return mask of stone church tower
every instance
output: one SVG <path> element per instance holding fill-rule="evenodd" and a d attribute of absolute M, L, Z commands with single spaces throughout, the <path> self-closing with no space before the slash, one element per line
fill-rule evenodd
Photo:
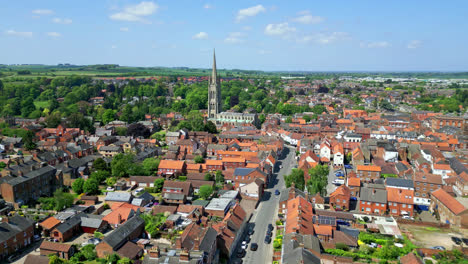
<path fill-rule="evenodd" d="M 217 75 L 216 63 L 215 50 L 213 53 L 213 64 L 212 73 L 209 79 L 208 98 L 208 118 L 211 119 L 216 119 L 218 114 L 222 111 L 221 91 L 220 86 L 220 82 Z"/>

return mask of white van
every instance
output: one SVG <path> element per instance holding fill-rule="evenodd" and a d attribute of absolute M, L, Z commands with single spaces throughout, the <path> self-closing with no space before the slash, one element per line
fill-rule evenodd
<path fill-rule="evenodd" d="M 344 183 L 344 179 L 335 179 L 332 183 L 336 185 L 343 185 Z"/>

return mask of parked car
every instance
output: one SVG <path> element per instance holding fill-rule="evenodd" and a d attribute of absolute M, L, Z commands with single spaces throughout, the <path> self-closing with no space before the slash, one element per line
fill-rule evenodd
<path fill-rule="evenodd" d="M 340 185 L 344 184 L 344 180 L 342 179 L 334 179 L 332 183 L 336 185 Z"/>
<path fill-rule="evenodd" d="M 241 248 L 245 250 L 246 249 L 248 248 L 248 245 L 246 241 L 243 241 L 241 245 Z"/>
<path fill-rule="evenodd" d="M 254 234 L 254 226 L 250 225 L 248 231 L 248 235 L 250 235 Z"/>
<path fill-rule="evenodd" d="M 264 242 L 268 244 L 272 243 L 271 242 L 271 236 L 268 236 L 268 234 L 265 238 Z"/>
<path fill-rule="evenodd" d="M 431 249 L 444 250 L 446 250 L 445 247 L 441 246 L 433 246 L 435 247 L 431 247 Z"/>
<path fill-rule="evenodd" d="M 468 246 L 468 238 L 462 238 L 462 240 L 465 244 L 466 245 Z"/>
<path fill-rule="evenodd" d="M 249 236 L 246 236 L 244 239 L 245 242 L 248 243 L 252 240 L 251 239 Z"/>
<path fill-rule="evenodd" d="M 41 240 L 41 236 L 37 235 L 34 235 L 33 239 L 35 240 L 33 241 L 40 241 Z"/>
<path fill-rule="evenodd" d="M 245 256 L 246 252 L 244 249 L 240 248 L 237 252 L 236 256 L 239 258 L 243 258 Z"/>
<path fill-rule="evenodd" d="M 272 223 L 268 224 L 268 230 L 271 230 L 271 232 L 274 228 L 272 224 L 270 224 Z"/>
<path fill-rule="evenodd" d="M 463 242 L 462 241 L 460 238 L 456 237 L 451 237 L 452 241 L 456 244 L 459 245 Z"/>
<path fill-rule="evenodd" d="M 251 248 L 252 251 L 256 251 L 258 248 L 258 244 L 256 243 L 252 243 L 250 248 Z"/>
<path fill-rule="evenodd" d="M 401 218 L 409 220 L 414 220 L 414 218 L 410 216 L 406 215 L 405 215 Z"/>
<path fill-rule="evenodd" d="M 275 191 L 275 195 L 280 195 L 280 191 L 276 189 Z"/>
<path fill-rule="evenodd" d="M 268 229 L 266 233 L 268 237 L 269 236 L 272 236 L 272 231 Z"/>

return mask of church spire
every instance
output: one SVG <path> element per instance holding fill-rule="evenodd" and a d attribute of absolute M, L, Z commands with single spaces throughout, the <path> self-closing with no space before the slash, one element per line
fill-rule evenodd
<path fill-rule="evenodd" d="M 213 63 L 212 74 L 211 79 L 213 83 L 216 83 L 217 81 L 217 75 L 216 62 L 215 49 L 213 49 Z"/>

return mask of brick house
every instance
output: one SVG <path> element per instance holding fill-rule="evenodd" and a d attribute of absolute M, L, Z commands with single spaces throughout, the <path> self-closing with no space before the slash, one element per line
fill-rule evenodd
<path fill-rule="evenodd" d="M 384 215 L 387 210 L 387 191 L 384 189 L 373 188 L 367 187 L 362 187 L 361 190 L 359 202 L 359 209 L 361 213 L 371 214 Z"/>
<path fill-rule="evenodd" d="M 430 198 L 430 194 L 443 186 L 442 175 L 431 174 L 422 172 L 416 172 L 413 177 L 414 187 L 415 191 L 414 195 L 414 199 L 415 205 L 420 207 L 425 210 L 429 207 L 431 199 Z"/>
<path fill-rule="evenodd" d="M 143 219 L 137 215 L 133 217 L 123 224 L 116 229 L 108 235 L 104 237 L 103 241 L 96 246 L 96 253 L 99 258 L 104 258 L 109 255 L 119 250 L 127 242 L 139 238 L 144 231 L 145 223 Z"/>
<path fill-rule="evenodd" d="M 179 146 L 181 152 L 185 152 L 190 155 L 194 153 L 198 149 L 199 145 L 198 141 L 193 139 L 181 139 L 176 142 L 176 146 Z"/>
<path fill-rule="evenodd" d="M 10 218 L 6 217 L 2 217 L 2 221 L 0 224 L 0 244 L 3 246 L 0 246 L 0 259 L 4 260 L 10 255 L 15 253 L 19 250 L 26 247 L 32 243 L 33 243 L 34 227 L 33 228 L 34 223 L 32 220 L 19 216 L 15 216 Z"/>
<path fill-rule="evenodd" d="M 450 224 L 460 228 L 460 227 L 467 228 L 468 226 L 468 209 L 462 204 L 442 189 L 439 189 L 431 193 L 431 202 L 430 209 L 432 212 L 437 211 L 440 218 L 440 222 L 445 223 L 450 223 Z"/>
<path fill-rule="evenodd" d="M 3 182 L 1 183 L 0 188 L 3 199 L 7 202 L 13 203 L 15 207 L 30 203 L 32 201 L 36 201 L 39 197 L 44 196 L 52 197 L 54 192 L 54 191 L 62 186 L 62 174 L 57 172 L 56 168 L 49 166 L 45 166 L 38 169 L 23 174 L 22 171 L 17 177 L 9 176 L 2 177 Z"/>
<path fill-rule="evenodd" d="M 241 239 L 243 235 L 247 220 L 246 213 L 238 203 L 232 208 L 231 208 L 222 221 L 218 224 L 213 226 L 213 227 L 218 233 L 217 247 L 224 253 L 228 256 L 231 256 L 234 252 L 238 243 Z"/>
<path fill-rule="evenodd" d="M 347 179 L 347 186 L 349 187 L 351 196 L 352 197 L 356 198 L 359 197 L 361 186 L 361 182 L 360 178 L 355 177 L 351 177 Z"/>
<path fill-rule="evenodd" d="M 149 187 L 154 187 L 154 181 L 159 178 L 161 178 L 162 177 L 150 176 L 130 176 L 130 185 L 133 186 L 144 187 L 142 188 Z"/>
<path fill-rule="evenodd" d="M 393 188 L 387 187 L 387 197 L 389 213 L 395 216 L 407 215 L 412 216 L 414 208 L 414 190 L 410 190 L 398 188 Z"/>
<path fill-rule="evenodd" d="M 235 168 L 240 168 L 245 167 L 246 163 L 246 159 L 243 157 L 224 157 L 222 160 L 223 167 L 226 169 Z"/>
<path fill-rule="evenodd" d="M 350 188 L 344 185 L 340 185 L 331 195 L 330 193 L 330 205 L 338 210 L 338 209 L 345 210 L 349 210 L 349 205 L 351 196 L 351 192 Z"/>
<path fill-rule="evenodd" d="M 458 175 L 453 189 L 457 192 L 458 195 L 464 196 L 468 195 L 468 174 L 464 171 Z"/>
<path fill-rule="evenodd" d="M 218 152 L 221 151 L 226 151 L 228 147 L 227 145 L 223 144 L 208 144 L 207 147 L 207 155 L 212 156 L 218 156 Z"/>
<path fill-rule="evenodd" d="M 187 197 L 191 196 L 193 194 L 193 190 L 192 186 L 190 182 L 169 181 L 165 181 L 163 186 L 162 195 L 163 198 L 166 203 L 173 204 L 184 204 L 187 199 Z"/>
<path fill-rule="evenodd" d="M 186 165 L 185 161 L 162 160 L 161 160 L 158 169 L 158 174 L 164 176 L 168 176 L 184 174 L 186 173 Z"/>
<path fill-rule="evenodd" d="M 361 179 L 361 181 L 366 182 L 366 183 L 373 182 L 381 177 L 381 168 L 380 166 L 370 165 L 359 165 L 357 166 L 356 167 L 356 173 L 357 177 Z"/>
<path fill-rule="evenodd" d="M 189 252 L 193 250 L 200 250 L 205 253 L 206 259 L 204 263 L 209 264 L 213 262 L 216 253 L 217 247 L 217 234 L 216 230 L 210 227 L 202 227 L 194 223 L 192 223 L 186 227 L 180 238 L 176 240 L 176 249 L 181 249 L 185 250 Z"/>
<path fill-rule="evenodd" d="M 233 180 L 234 182 L 234 186 L 237 188 L 244 185 L 248 184 L 256 180 L 257 179 L 262 179 L 266 188 L 267 184 L 268 186 L 268 175 L 262 171 L 258 168 L 236 168 L 234 171 Z"/>
<path fill-rule="evenodd" d="M 66 220 L 66 221 L 55 227 L 51 232 L 51 237 L 55 238 L 56 239 L 60 242 L 65 242 L 67 241 L 74 236 L 82 233 L 81 224 L 81 217 L 86 215 L 83 213 L 79 213 Z"/>
<path fill-rule="evenodd" d="M 68 260 L 72 257 L 75 252 L 75 248 L 72 244 L 57 243 L 44 240 L 39 247 L 41 256 L 48 256 L 52 254 L 56 255 L 60 258 Z"/>
<path fill-rule="evenodd" d="M 206 170 L 207 171 L 212 171 L 223 170 L 223 162 L 220 160 L 206 160 L 205 164 Z"/>

